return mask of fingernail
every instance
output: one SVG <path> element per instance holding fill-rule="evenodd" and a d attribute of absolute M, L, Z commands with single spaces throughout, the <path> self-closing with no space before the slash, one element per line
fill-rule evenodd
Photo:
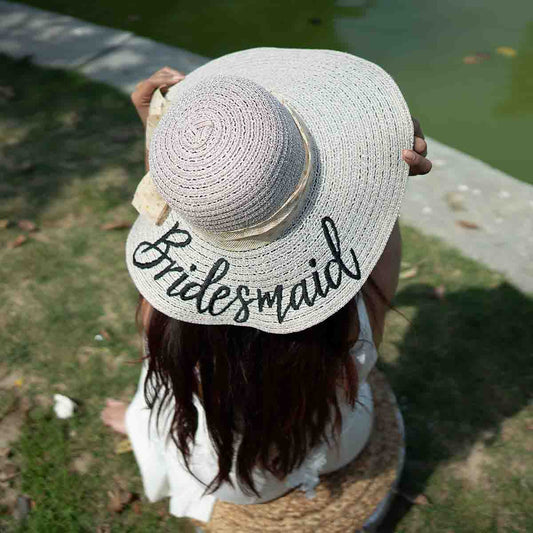
<path fill-rule="evenodd" d="M 404 150 L 403 153 L 404 159 L 408 161 L 414 161 L 415 157 L 414 153 L 412 151 L 408 150 Z"/>

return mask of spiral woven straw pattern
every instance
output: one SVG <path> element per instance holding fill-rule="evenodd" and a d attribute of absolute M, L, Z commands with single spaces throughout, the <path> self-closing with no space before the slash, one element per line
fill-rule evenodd
<path fill-rule="evenodd" d="M 169 108 L 154 132 L 150 153 L 150 172 L 161 195 L 173 209 L 161 227 L 140 216 L 129 234 L 126 250 L 129 273 L 142 295 L 157 309 L 171 317 L 194 323 L 244 325 L 275 333 L 287 333 L 308 328 L 326 319 L 354 297 L 366 280 L 381 255 L 397 219 L 408 176 L 408 167 L 401 157 L 402 150 L 413 147 L 413 126 L 405 100 L 392 78 L 377 65 L 352 55 L 335 51 L 261 48 L 228 54 L 197 69 L 168 91 Z M 216 240 L 215 233 L 243 228 L 265 220 L 291 195 L 302 173 L 306 155 L 296 123 L 282 102 L 296 113 L 308 133 L 313 162 L 307 193 L 295 216 L 274 239 L 258 246 L 242 241 L 230 247 Z M 338 247 L 343 266 L 331 249 Z"/>
<path fill-rule="evenodd" d="M 300 133 L 288 110 L 272 95 L 261 86 L 242 77 L 214 76 L 186 92 L 164 116 L 153 137 L 150 149 L 150 169 L 155 183 L 170 207 L 196 228 L 215 231 L 229 231 L 249 227 L 266 219 L 283 204 L 295 188 L 304 168 L 305 154 Z"/>
<path fill-rule="evenodd" d="M 380 504 L 395 486 L 401 464 L 404 443 L 395 400 L 385 376 L 374 368 L 368 379 L 372 388 L 374 401 L 374 427 L 366 447 L 355 460 L 336 472 L 322 476 L 314 498 L 309 499 L 300 491 L 295 490 L 271 502 L 262 504 L 240 505 L 217 501 L 209 524 L 193 521 L 210 533 L 248 533 L 261 532 L 278 533 L 285 532 L 298 533 L 335 532 L 342 533 L 359 531 Z"/>

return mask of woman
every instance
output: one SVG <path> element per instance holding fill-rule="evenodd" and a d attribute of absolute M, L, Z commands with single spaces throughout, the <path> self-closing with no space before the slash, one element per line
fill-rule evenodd
<path fill-rule="evenodd" d="M 185 76 L 167 67 L 138 85 L 131 97 L 145 127 L 154 91 L 168 91 L 169 106 L 151 141 L 142 191 L 151 190 L 138 204 L 141 214 L 128 239 L 127 260 L 130 273 L 141 294 L 138 316 L 145 339 L 146 358 L 137 393 L 130 406 L 110 399 L 101 416 L 106 424 L 130 437 L 150 500 L 171 496 L 171 513 L 207 521 L 216 499 L 242 504 L 268 502 L 297 486 L 311 494 L 320 474 L 337 470 L 355 458 L 367 442 L 372 426 L 372 393 L 365 379 L 375 363 L 386 314 L 398 284 L 401 244 L 397 216 L 407 174 L 426 174 L 430 169 L 424 138 L 416 121 L 414 135 L 406 104 L 393 81 L 378 67 L 353 56 L 330 51 L 255 49 L 224 56 Z"/>

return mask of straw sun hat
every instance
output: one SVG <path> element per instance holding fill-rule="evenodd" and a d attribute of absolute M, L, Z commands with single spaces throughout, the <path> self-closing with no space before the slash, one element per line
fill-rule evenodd
<path fill-rule="evenodd" d="M 413 148 L 413 125 L 407 105 L 394 80 L 377 65 L 347 53 L 325 50 L 259 48 L 233 53 L 204 64 L 167 92 L 168 106 L 150 140 L 149 157 L 151 182 L 167 209 L 158 222 L 142 213 L 131 229 L 126 246 L 127 267 L 137 288 L 151 305 L 168 316 L 192 323 L 243 325 L 274 333 L 288 333 L 308 328 L 326 319 L 348 302 L 361 288 L 382 253 L 398 216 L 409 170 L 401 158 L 402 150 Z"/>

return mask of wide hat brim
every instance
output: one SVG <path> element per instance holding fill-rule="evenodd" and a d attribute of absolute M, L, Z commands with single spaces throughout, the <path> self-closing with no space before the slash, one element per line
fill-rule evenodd
<path fill-rule="evenodd" d="M 241 325 L 275 333 L 289 333 L 305 329 L 321 322 L 336 312 L 358 293 L 381 256 L 398 216 L 410 168 L 401 158 L 403 149 L 411 149 L 413 144 L 413 124 L 406 102 L 392 78 L 377 65 L 346 53 L 324 50 L 259 48 L 229 54 L 203 65 L 170 90 L 167 97 L 170 102 L 177 100 L 184 91 L 205 78 L 218 75 L 240 76 L 256 82 L 288 104 L 302 120 L 310 134 L 316 159 L 313 180 L 300 213 L 274 241 L 253 249 L 229 250 L 197 231 L 173 210 L 161 227 L 140 215 L 129 233 L 126 246 L 126 261 L 131 278 L 140 292 L 153 307 L 168 316 L 192 323 Z"/>

